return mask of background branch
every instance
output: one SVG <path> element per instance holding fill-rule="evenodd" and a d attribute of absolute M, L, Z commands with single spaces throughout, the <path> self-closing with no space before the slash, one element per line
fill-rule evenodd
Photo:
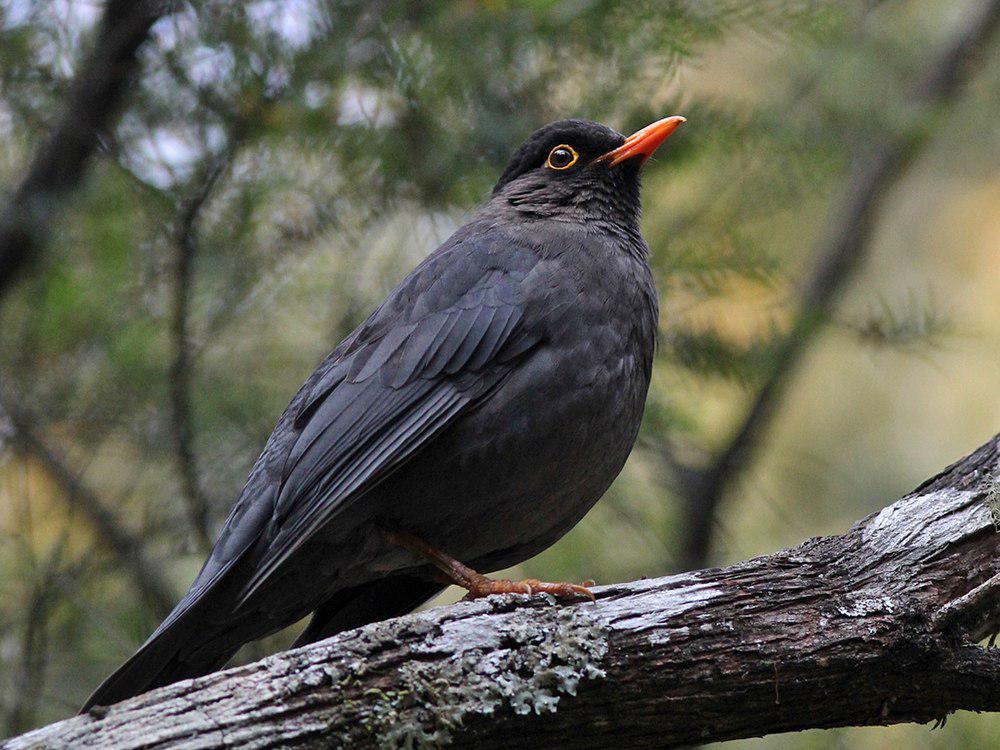
<path fill-rule="evenodd" d="M 94 529 L 98 541 L 116 558 L 130 578 L 136 591 L 156 616 L 163 617 L 170 612 L 177 596 L 153 560 L 147 555 L 142 539 L 131 532 L 115 512 L 99 499 L 97 495 L 81 482 L 56 451 L 47 445 L 31 426 L 30 420 L 6 402 L 1 408 L 10 422 L 11 430 L 10 438 L 13 444 L 34 458 L 59 486 L 68 505 L 81 512 Z"/>
<path fill-rule="evenodd" d="M 171 405 L 171 418 L 170 427 L 189 524 L 198 547 L 203 551 L 210 550 L 212 542 L 209 526 L 209 503 L 201 486 L 193 441 L 193 426 L 191 400 L 192 372 L 192 350 L 188 323 L 194 260 L 198 251 L 197 224 L 201 211 L 228 162 L 222 159 L 213 159 L 206 169 L 195 193 L 180 205 L 175 236 L 175 255 L 170 322 L 170 333 L 173 345 L 173 359 L 170 366 L 169 394 Z"/>
<path fill-rule="evenodd" d="M 790 381 L 804 353 L 820 328 L 829 320 L 839 296 L 865 258 L 874 234 L 878 212 L 893 186 L 898 183 L 932 133 L 934 117 L 944 105 L 953 102 L 975 70 L 974 58 L 986 46 L 1000 24 L 1000 0 L 991 0 L 937 57 L 932 58 L 913 94 L 912 105 L 922 125 L 860 147 L 855 153 L 853 170 L 845 193 L 815 254 L 816 264 L 802 285 L 797 314 L 790 329 L 776 349 L 773 369 L 755 396 L 744 417 L 725 446 L 704 471 L 685 471 L 678 481 L 686 503 L 686 540 L 681 563 L 684 569 L 698 569 L 706 564 L 711 541 L 713 521 L 727 490 L 752 459 L 785 394 Z"/>
<path fill-rule="evenodd" d="M 861 521 L 844 535 L 810 540 L 798 547 L 729 567 L 597 589 L 598 603 L 556 607 L 540 598 L 494 597 L 378 623 L 250 665 L 170 686 L 7 741 L 6 750 L 59 746 L 144 747 L 236 747 L 263 741 L 272 746 L 333 747 L 436 746 L 506 748 L 515 735 L 519 746 L 552 748 L 665 747 L 811 728 L 941 720 L 953 710 L 1000 710 L 1000 653 L 973 644 L 1000 624 L 1000 597 L 994 585 L 1000 541 L 986 501 L 1000 457 L 1000 435 L 893 505 Z M 954 612 L 972 599 L 967 617 Z"/>
<path fill-rule="evenodd" d="M 21 271 L 39 256 L 52 229 L 52 220 L 72 189 L 81 181 L 90 157 L 98 146 L 100 134 L 110 126 L 138 66 L 137 54 L 155 21 L 167 12 L 171 4 L 163 0 L 109 0 L 102 17 L 91 54 L 82 64 L 75 79 L 64 112 L 46 142 L 39 148 L 25 177 L 0 216 L 0 296 L 4 293 Z"/>
<path fill-rule="evenodd" d="M 36 561 L 32 574 L 32 583 L 30 593 L 25 603 L 14 679 L 19 688 L 11 703 L 6 709 L 6 725 L 18 731 L 24 731 L 33 725 L 37 708 L 41 700 L 49 654 L 47 646 L 52 612 L 59 599 L 58 579 L 66 575 L 64 559 L 65 536 L 43 560 Z"/>

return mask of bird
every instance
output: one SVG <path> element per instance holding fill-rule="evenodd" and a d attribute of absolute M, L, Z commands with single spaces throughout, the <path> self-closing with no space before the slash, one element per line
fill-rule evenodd
<path fill-rule="evenodd" d="M 484 575 L 522 563 L 556 542 L 599 500 L 622 469 L 636 439 L 651 378 L 658 320 L 658 301 L 649 261 L 649 248 L 640 231 L 640 175 L 643 164 L 686 119 L 674 116 L 659 120 L 627 137 L 606 125 L 575 119 L 552 122 L 533 133 L 514 153 L 488 198 L 452 236 L 422 261 L 312 373 L 278 421 L 190 589 L 142 646 L 90 696 L 82 710 L 110 705 L 154 688 L 220 670 L 242 645 L 312 616 L 293 646 L 302 646 L 355 627 L 409 613 L 453 583 L 470 595 L 549 593 L 561 601 L 593 596 L 587 586 L 563 582 L 496 580 Z"/>

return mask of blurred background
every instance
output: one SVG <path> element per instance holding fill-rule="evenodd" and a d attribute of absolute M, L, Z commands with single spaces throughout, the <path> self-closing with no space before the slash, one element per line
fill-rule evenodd
<path fill-rule="evenodd" d="M 92 688 L 139 645 L 188 584 L 279 414 L 310 371 L 420 259 L 449 235 L 488 194 L 508 155 L 535 127 L 562 117 L 589 117 L 629 132 L 670 113 L 689 117 L 645 172 L 643 224 L 661 297 L 661 341 L 640 444 L 607 497 L 561 542 L 517 571 L 517 575 L 607 583 L 742 560 L 848 527 L 988 439 L 1000 426 L 1000 51 L 997 2 L 740 0 L 673 1 L 257 2 L 180 2 L 158 20 L 76 191 L 59 193 L 44 254 L 15 277 L 0 278 L 0 734 L 13 734 L 72 714 Z M 0 186 L 12 196 L 49 131 L 92 105 L 71 84 L 100 43 L 103 5 L 92 0 L 0 1 Z M 925 726 L 817 731 L 726 744 L 738 748 L 978 748 L 996 746 L 998 718 L 959 713 L 938 731 Z M 287 632 L 240 654 L 253 659 L 289 643 Z"/>

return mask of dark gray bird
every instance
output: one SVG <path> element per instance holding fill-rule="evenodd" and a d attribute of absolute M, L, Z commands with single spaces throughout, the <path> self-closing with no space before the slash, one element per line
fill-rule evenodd
<path fill-rule="evenodd" d="M 621 469 L 636 439 L 650 378 L 657 321 L 657 299 L 639 226 L 639 167 L 684 119 L 671 116 L 626 138 L 608 127 L 581 120 L 558 121 L 537 131 L 517 150 L 486 203 L 471 220 L 426 259 L 387 298 L 312 374 L 279 420 L 199 575 L 183 599 L 140 649 L 99 687 L 84 706 L 108 705 L 155 687 L 220 669 L 241 645 L 313 614 L 297 645 L 412 610 L 451 582 L 467 588 L 473 597 L 502 592 L 546 591 L 565 597 L 589 595 L 585 587 L 562 583 L 491 580 L 480 574 L 519 564 L 557 541 L 594 505 Z"/>

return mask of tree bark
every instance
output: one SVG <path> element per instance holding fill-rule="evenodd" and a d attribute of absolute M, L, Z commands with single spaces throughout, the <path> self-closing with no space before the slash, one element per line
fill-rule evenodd
<path fill-rule="evenodd" d="M 130 748 L 201 747 L 532 747 L 547 748 L 668 747 L 813 728 L 942 720 L 951 710 L 1000 710 L 1000 651 L 975 645 L 1000 625 L 1000 532 L 1000 435 L 894 504 L 861 521 L 843 535 L 809 540 L 797 547 L 728 567 L 598 588 L 596 604 L 555 605 L 543 597 L 504 596 L 450 606 L 375 624 L 251 664 L 167 687 L 9 740 L 3 748 L 75 747 Z"/>

